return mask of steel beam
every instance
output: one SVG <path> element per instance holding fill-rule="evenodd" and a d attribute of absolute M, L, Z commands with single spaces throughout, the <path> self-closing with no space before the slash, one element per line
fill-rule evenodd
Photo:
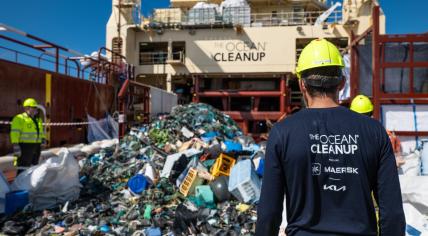
<path fill-rule="evenodd" d="M 277 97 L 281 96 L 282 98 L 283 93 L 280 92 L 282 91 L 207 91 L 205 92 L 196 93 L 196 94 L 201 97 L 220 97 L 224 96 L 237 97 Z"/>
<path fill-rule="evenodd" d="M 394 131 L 394 133 L 398 136 L 428 136 L 428 131 Z"/>
<path fill-rule="evenodd" d="M 279 112 L 249 112 L 229 111 L 225 111 L 224 113 L 228 115 L 233 119 L 238 120 L 258 120 L 260 121 L 268 119 L 271 120 L 275 120 L 275 121 L 283 115 L 283 113 Z"/>
<path fill-rule="evenodd" d="M 379 98 L 380 92 L 380 77 L 379 62 L 380 58 L 379 35 L 379 10 L 380 12 L 379 6 L 375 6 L 373 10 L 373 14 L 372 18 L 373 22 L 372 47 L 372 72 L 373 78 L 372 85 L 373 89 L 372 93 L 373 97 L 374 109 L 373 115 L 375 119 L 380 119 L 380 102 Z"/>

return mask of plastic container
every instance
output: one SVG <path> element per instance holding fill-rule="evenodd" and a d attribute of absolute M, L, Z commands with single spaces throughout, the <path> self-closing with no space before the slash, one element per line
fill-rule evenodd
<path fill-rule="evenodd" d="M 131 192 L 138 195 L 140 194 L 147 188 L 148 184 L 147 180 L 145 176 L 141 174 L 137 174 L 129 179 L 128 182 L 128 186 Z"/>
<path fill-rule="evenodd" d="M 227 24 L 239 25 L 246 26 L 250 26 L 251 22 L 251 10 L 250 6 L 240 6 L 238 7 L 225 7 L 223 10 L 223 22 Z"/>
<path fill-rule="evenodd" d="M 229 200 L 231 196 L 229 191 L 228 190 L 228 184 L 229 180 L 227 176 L 221 176 L 217 178 L 209 184 L 215 196 L 217 202 L 223 202 Z"/>
<path fill-rule="evenodd" d="M 424 175 L 428 175 L 428 139 L 425 139 L 421 140 L 422 147 L 421 156 L 421 174 Z"/>
<path fill-rule="evenodd" d="M 258 201 L 260 197 L 261 187 L 261 182 L 259 178 L 253 168 L 251 160 L 247 159 L 247 160 L 240 161 L 232 168 L 231 173 L 229 179 L 229 184 L 228 189 L 239 201 L 247 203 L 254 203 Z"/>
<path fill-rule="evenodd" d="M 229 176 L 232 168 L 235 164 L 236 160 L 233 158 L 226 155 L 222 153 L 216 160 L 214 164 L 211 169 L 211 173 L 214 177 L 218 177 L 223 175 L 225 176 Z"/>
<path fill-rule="evenodd" d="M 199 185 L 201 186 L 196 186 L 195 191 L 195 196 L 203 201 L 207 204 L 213 204 L 214 202 L 214 194 L 211 189 L 209 185 Z"/>
<path fill-rule="evenodd" d="M 185 19 L 185 15 L 181 8 L 168 8 L 166 9 L 155 9 L 154 12 L 154 19 L 156 22 L 167 23 L 165 24 L 182 23 Z"/>
<path fill-rule="evenodd" d="M 184 196 L 188 196 L 189 194 L 193 194 L 195 190 L 195 187 L 202 184 L 203 180 L 203 179 L 198 176 L 198 172 L 197 169 L 193 168 L 190 168 L 184 180 L 181 184 L 179 190 Z"/>
<path fill-rule="evenodd" d="M 205 25 L 214 24 L 216 21 L 217 13 L 215 9 L 213 8 L 194 8 L 188 11 L 188 23 L 192 25 Z"/>
<path fill-rule="evenodd" d="M 7 193 L 6 192 L 5 201 L 5 214 L 7 215 L 11 215 L 18 211 L 23 209 L 25 206 L 29 204 L 29 195 L 28 191 L 24 190 L 17 190 L 19 191 L 14 191 Z"/>

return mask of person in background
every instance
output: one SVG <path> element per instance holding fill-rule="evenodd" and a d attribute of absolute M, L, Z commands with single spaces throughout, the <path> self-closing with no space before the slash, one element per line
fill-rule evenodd
<path fill-rule="evenodd" d="M 23 105 L 25 112 L 22 113 L 15 116 L 12 121 L 11 128 L 10 137 L 13 148 L 14 154 L 18 157 L 17 161 L 18 169 L 18 173 L 22 172 L 22 169 L 18 167 L 29 167 L 32 165 L 37 165 L 38 163 L 41 152 L 41 146 L 44 142 L 45 138 L 44 130 L 42 120 L 39 115 L 38 103 L 35 99 L 31 98 L 26 98 Z"/>
<path fill-rule="evenodd" d="M 378 121 L 356 113 L 338 104 L 338 93 L 344 85 L 342 70 L 344 64 L 339 50 L 331 43 L 324 39 L 317 39 L 310 42 L 303 50 L 299 58 L 296 70 L 300 88 L 308 107 L 275 124 L 270 133 L 265 156 L 265 167 L 260 200 L 257 210 L 256 236 L 277 235 L 281 224 L 284 194 L 286 198 L 287 221 L 286 236 L 317 236 L 357 235 L 404 236 L 406 223 L 403 210 L 399 180 L 392 147 L 385 129 Z M 379 231 L 375 211 L 371 196 L 372 191 L 379 206 Z"/>
<path fill-rule="evenodd" d="M 351 110 L 356 112 L 367 116 L 372 117 L 374 108 L 373 104 L 369 98 L 367 96 L 363 95 L 358 95 L 352 100 L 350 108 Z M 390 139 L 392 146 L 396 159 L 396 163 L 397 167 L 399 167 L 405 163 L 405 160 L 402 158 L 401 153 L 401 143 L 400 139 L 396 136 L 394 132 L 387 130 L 387 133 Z"/>

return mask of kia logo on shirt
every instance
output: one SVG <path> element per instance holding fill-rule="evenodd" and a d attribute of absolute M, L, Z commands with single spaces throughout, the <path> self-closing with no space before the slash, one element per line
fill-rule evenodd
<path fill-rule="evenodd" d="M 346 191 L 346 186 L 343 186 L 339 187 L 335 185 L 324 185 L 323 188 L 323 190 L 328 190 L 337 192 L 342 191 Z"/>

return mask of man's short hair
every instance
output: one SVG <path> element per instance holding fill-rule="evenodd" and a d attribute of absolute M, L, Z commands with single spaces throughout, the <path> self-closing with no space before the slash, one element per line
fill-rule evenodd
<path fill-rule="evenodd" d="M 328 66 L 324 67 L 321 67 L 309 69 L 302 72 L 302 79 L 308 92 L 311 97 L 323 96 L 328 95 L 332 95 L 336 94 L 341 82 L 343 78 L 342 73 L 342 69 L 337 66 Z"/>
<path fill-rule="evenodd" d="M 359 114 L 365 115 L 371 117 L 373 115 L 373 111 L 365 113 L 361 113 Z"/>

